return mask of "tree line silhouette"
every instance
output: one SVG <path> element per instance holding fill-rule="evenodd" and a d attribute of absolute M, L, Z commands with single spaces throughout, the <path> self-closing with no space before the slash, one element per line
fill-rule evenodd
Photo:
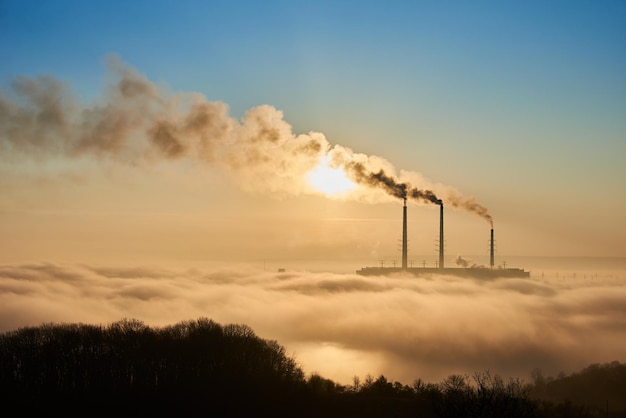
<path fill-rule="evenodd" d="M 532 372 L 532 382 L 526 383 L 518 379 L 505 380 L 486 371 L 468 375 L 452 375 L 437 384 L 416 379 L 411 386 L 389 381 L 382 375 L 375 379 L 369 375 L 362 381 L 356 376 L 351 386 L 340 385 L 317 374 L 306 376 L 294 358 L 287 355 L 284 348 L 275 341 L 260 338 L 246 325 L 221 325 L 206 317 L 162 327 L 150 327 L 138 320 L 124 319 L 105 326 L 82 324 L 46 324 L 36 327 L 25 327 L 0 334 L 0 398 L 6 410 L 15 408 L 22 413 L 59 413 L 68 416 L 110 416 L 114 414 L 145 416 L 226 417 L 268 416 L 279 417 L 569 417 L 626 416 L 626 365 L 615 362 L 603 365 L 593 365 L 575 375 L 545 378 L 539 369 Z"/>

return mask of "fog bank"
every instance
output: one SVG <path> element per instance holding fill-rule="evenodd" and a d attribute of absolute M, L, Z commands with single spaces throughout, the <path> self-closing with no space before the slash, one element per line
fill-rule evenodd
<path fill-rule="evenodd" d="M 275 339 L 293 354 L 307 373 L 315 372 L 341 383 L 351 383 L 353 376 L 379 375 L 408 384 L 418 377 L 428 381 L 438 381 L 451 374 L 487 370 L 506 376 L 528 378 L 532 369 L 541 368 L 546 375 L 573 372 L 592 363 L 626 359 L 626 313 L 626 280 L 618 275 L 579 274 L 566 279 L 547 273 L 527 279 L 504 279 L 481 281 L 445 276 L 422 277 L 362 277 L 355 274 L 326 273 L 288 270 L 282 273 L 246 267 L 177 270 L 154 267 L 112 267 L 43 263 L 0 266 L 0 331 L 6 331 L 24 326 L 52 322 L 108 323 L 123 318 L 135 318 L 152 325 L 164 325 L 205 316 L 221 323 L 247 324 L 262 338 Z"/>

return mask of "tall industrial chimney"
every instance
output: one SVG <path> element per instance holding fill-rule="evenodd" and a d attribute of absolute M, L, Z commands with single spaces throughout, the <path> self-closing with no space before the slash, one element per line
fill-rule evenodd
<path fill-rule="evenodd" d="M 406 203 L 408 199 L 404 198 L 403 212 L 403 216 L 402 247 L 402 269 L 407 269 L 407 207 Z"/>
<path fill-rule="evenodd" d="M 439 248 L 439 268 L 444 268 L 444 219 L 443 204 L 441 204 L 440 207 L 440 225 Z"/>
<path fill-rule="evenodd" d="M 490 235 L 490 267 L 493 268 L 494 266 L 494 232 L 493 228 L 491 228 Z"/>

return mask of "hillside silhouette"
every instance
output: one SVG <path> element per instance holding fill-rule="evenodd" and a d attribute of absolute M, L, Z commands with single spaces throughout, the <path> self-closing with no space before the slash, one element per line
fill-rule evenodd
<path fill-rule="evenodd" d="M 471 375 L 452 375 L 438 383 L 426 383 L 417 377 L 411 386 L 389 381 L 385 376 L 356 378 L 351 386 L 340 385 L 317 374 L 306 376 L 294 358 L 286 355 L 284 347 L 274 341 L 260 338 L 246 325 L 220 325 L 206 317 L 163 327 L 149 327 L 139 320 L 125 319 L 105 326 L 82 324 L 46 324 L 36 327 L 26 327 L 0 334 L 0 391 L 4 408 L 21 413 L 62 414 L 66 416 L 109 416 L 113 415 L 201 417 L 499 417 L 614 417 L 626 415 L 626 365 L 616 362 L 592 365 L 572 376 L 544 377 L 540 370 L 534 370 L 529 384 L 517 379 L 505 380 L 488 372 L 476 372 Z"/>

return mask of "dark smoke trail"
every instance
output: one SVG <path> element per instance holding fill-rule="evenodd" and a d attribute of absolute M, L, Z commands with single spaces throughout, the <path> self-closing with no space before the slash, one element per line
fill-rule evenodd
<path fill-rule="evenodd" d="M 439 205 L 443 205 L 443 200 L 439 199 L 431 190 L 420 190 L 407 183 L 400 182 L 388 175 L 381 169 L 375 172 L 371 172 L 366 168 L 364 164 L 357 162 L 347 162 L 345 165 L 346 170 L 355 182 L 375 188 L 380 188 L 390 195 L 400 199 L 411 199 Z M 487 220 L 493 228 L 493 220 L 487 209 L 483 206 L 477 203 L 473 197 L 468 198 L 461 196 L 456 193 L 450 193 L 448 197 L 449 203 L 454 207 L 461 208 L 478 215 Z"/>
<path fill-rule="evenodd" d="M 466 198 L 453 193 L 448 196 L 449 203 L 454 207 L 458 207 L 479 215 L 490 223 L 491 227 L 493 227 L 493 218 L 488 212 L 487 208 L 477 203 L 474 197 Z"/>
<path fill-rule="evenodd" d="M 416 200 L 423 200 L 438 205 L 442 205 L 443 201 L 436 196 L 432 191 L 428 190 L 419 190 L 415 188 L 409 189 L 409 197 Z"/>
<path fill-rule="evenodd" d="M 353 180 L 360 184 L 366 185 L 375 188 L 382 188 L 387 193 L 396 198 L 403 199 L 407 197 L 407 185 L 405 184 L 396 182 L 393 178 L 387 175 L 382 169 L 375 173 L 370 172 L 362 163 L 356 162 L 346 162 L 346 167 Z"/>
<path fill-rule="evenodd" d="M 441 205 L 442 201 L 430 190 L 423 191 L 413 187 L 409 184 L 400 182 L 388 175 L 381 169 L 376 172 L 369 172 L 362 163 L 352 162 L 345 165 L 353 176 L 355 181 L 360 184 L 364 184 L 376 188 L 381 188 L 386 192 L 392 196 L 401 199 L 405 199 L 409 198 L 415 200 Z"/>

